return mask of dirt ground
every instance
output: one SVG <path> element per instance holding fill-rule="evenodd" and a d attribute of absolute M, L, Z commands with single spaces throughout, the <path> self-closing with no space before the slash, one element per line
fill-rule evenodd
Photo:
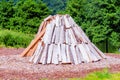
<path fill-rule="evenodd" d="M 46 78 L 51 79 L 65 78 L 82 77 L 86 76 L 88 73 L 99 70 L 106 68 L 108 68 L 110 72 L 120 72 L 120 54 L 105 54 L 107 57 L 107 59 L 104 59 L 97 62 L 91 63 L 82 63 L 78 65 L 72 65 L 68 64 L 64 65 L 56 65 L 52 64 L 50 65 L 34 64 L 29 62 L 29 58 L 31 57 L 21 57 L 19 56 L 22 51 L 24 50 L 23 48 L 15 49 L 4 48 L 0 48 L 0 80 L 38 80 Z"/>

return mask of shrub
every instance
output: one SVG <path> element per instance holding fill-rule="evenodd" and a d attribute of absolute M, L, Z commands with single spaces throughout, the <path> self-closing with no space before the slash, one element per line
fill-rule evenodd
<path fill-rule="evenodd" d="M 24 47 L 28 46 L 29 42 L 30 43 L 33 38 L 33 34 L 25 34 L 20 32 L 16 32 L 8 30 L 1 30 L 0 33 L 0 45 L 5 45 L 7 48 L 8 46 L 15 47 Z"/>

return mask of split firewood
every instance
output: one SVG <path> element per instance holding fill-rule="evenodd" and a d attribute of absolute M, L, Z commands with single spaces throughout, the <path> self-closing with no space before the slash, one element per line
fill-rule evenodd
<path fill-rule="evenodd" d="M 65 47 L 66 49 L 65 44 L 61 44 L 61 53 L 62 59 L 62 63 L 66 63 L 67 62 L 67 58 L 65 49 Z"/>
<path fill-rule="evenodd" d="M 31 56 L 30 60 L 29 61 L 34 63 L 35 64 L 39 64 L 37 63 L 44 64 L 79 64 L 84 62 L 88 63 L 89 62 L 93 62 L 106 58 L 102 51 L 99 50 L 89 39 L 82 29 L 82 28 L 77 25 L 74 21 L 71 16 L 67 15 L 59 15 L 51 16 L 51 15 L 44 19 L 44 20 L 41 24 L 37 34 L 35 38 L 27 48 L 25 49 L 21 55 L 22 56 Z"/>
<path fill-rule="evenodd" d="M 52 58 L 53 54 L 54 44 L 50 44 L 48 49 L 48 53 L 47 64 L 50 64 L 52 62 Z"/>
<path fill-rule="evenodd" d="M 63 44 L 65 40 L 65 33 L 64 26 L 61 26 L 60 31 L 60 43 Z"/>
<path fill-rule="evenodd" d="M 71 63 L 70 58 L 70 46 L 68 45 L 66 45 L 66 51 L 67 63 Z"/>
<path fill-rule="evenodd" d="M 31 43 L 23 52 L 21 55 L 22 57 L 26 56 L 30 49 L 34 47 L 36 44 L 41 38 L 44 34 L 46 29 L 45 27 L 41 32 Z"/>
<path fill-rule="evenodd" d="M 54 64 L 58 64 L 59 60 L 58 62 L 58 56 L 57 45 L 54 45 L 53 53 L 52 60 L 53 65 Z"/>
<path fill-rule="evenodd" d="M 46 64 L 47 62 L 47 58 L 48 48 L 48 44 L 45 44 L 41 57 L 41 60 L 40 58 L 39 63 Z"/>
<path fill-rule="evenodd" d="M 70 48 L 71 49 L 72 57 L 73 55 L 74 64 L 79 64 L 77 57 L 76 53 L 77 55 L 75 48 L 74 44 L 73 46 L 72 44 Z"/>
<path fill-rule="evenodd" d="M 70 28 L 71 26 L 69 22 L 67 17 L 69 16 L 65 15 L 64 17 L 65 25 L 66 28 Z"/>

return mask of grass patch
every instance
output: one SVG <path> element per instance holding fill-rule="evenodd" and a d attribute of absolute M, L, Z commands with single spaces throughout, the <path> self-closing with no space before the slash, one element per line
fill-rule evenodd
<path fill-rule="evenodd" d="M 84 78 L 82 79 L 85 80 L 110 80 L 112 78 L 112 74 L 109 73 L 107 69 L 104 69 L 106 70 L 94 72 L 89 74 Z"/>
<path fill-rule="evenodd" d="M 81 78 L 81 80 L 119 80 L 120 78 L 120 72 L 118 73 L 111 73 L 106 69 L 102 70 L 104 71 L 99 71 L 88 74 L 85 78 Z M 76 80 L 77 80 L 77 79 L 76 78 Z"/>
<path fill-rule="evenodd" d="M 120 51 L 115 51 L 114 53 L 116 54 L 120 54 Z"/>
<path fill-rule="evenodd" d="M 86 77 L 82 78 L 66 78 L 56 79 L 59 80 L 120 80 L 120 72 L 118 73 L 110 73 L 107 69 L 103 69 L 105 70 L 93 72 L 87 75 Z M 48 80 L 52 80 L 50 79 L 45 79 Z M 42 80 L 42 79 L 41 78 L 41 80 Z M 43 78 L 43 80 L 44 80 L 44 79 Z"/>
<path fill-rule="evenodd" d="M 25 34 L 21 32 L 16 32 L 9 30 L 0 30 L 0 47 L 16 47 L 14 48 L 24 47 L 28 46 L 28 45 L 34 37 L 34 35 L 32 34 Z"/>

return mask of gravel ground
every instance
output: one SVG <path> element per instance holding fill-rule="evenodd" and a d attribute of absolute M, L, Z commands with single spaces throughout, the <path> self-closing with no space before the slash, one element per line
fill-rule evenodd
<path fill-rule="evenodd" d="M 50 65 L 34 64 L 30 63 L 29 60 L 30 57 L 20 57 L 19 55 L 24 49 L 20 48 L 22 49 L 12 49 L 4 48 L 0 48 L 0 80 L 2 79 L 7 80 L 15 80 L 13 79 L 22 80 L 35 80 L 47 78 L 52 79 L 65 78 L 82 77 L 83 77 L 90 72 L 97 71 L 95 70 L 100 70 L 106 68 L 110 68 L 108 69 L 112 72 L 119 72 L 120 70 L 120 55 L 112 54 L 105 54 L 107 55 L 107 59 L 104 59 L 97 62 L 91 63 L 84 63 L 77 65 L 63 64 L 65 65 L 56 65 L 52 64 Z"/>

